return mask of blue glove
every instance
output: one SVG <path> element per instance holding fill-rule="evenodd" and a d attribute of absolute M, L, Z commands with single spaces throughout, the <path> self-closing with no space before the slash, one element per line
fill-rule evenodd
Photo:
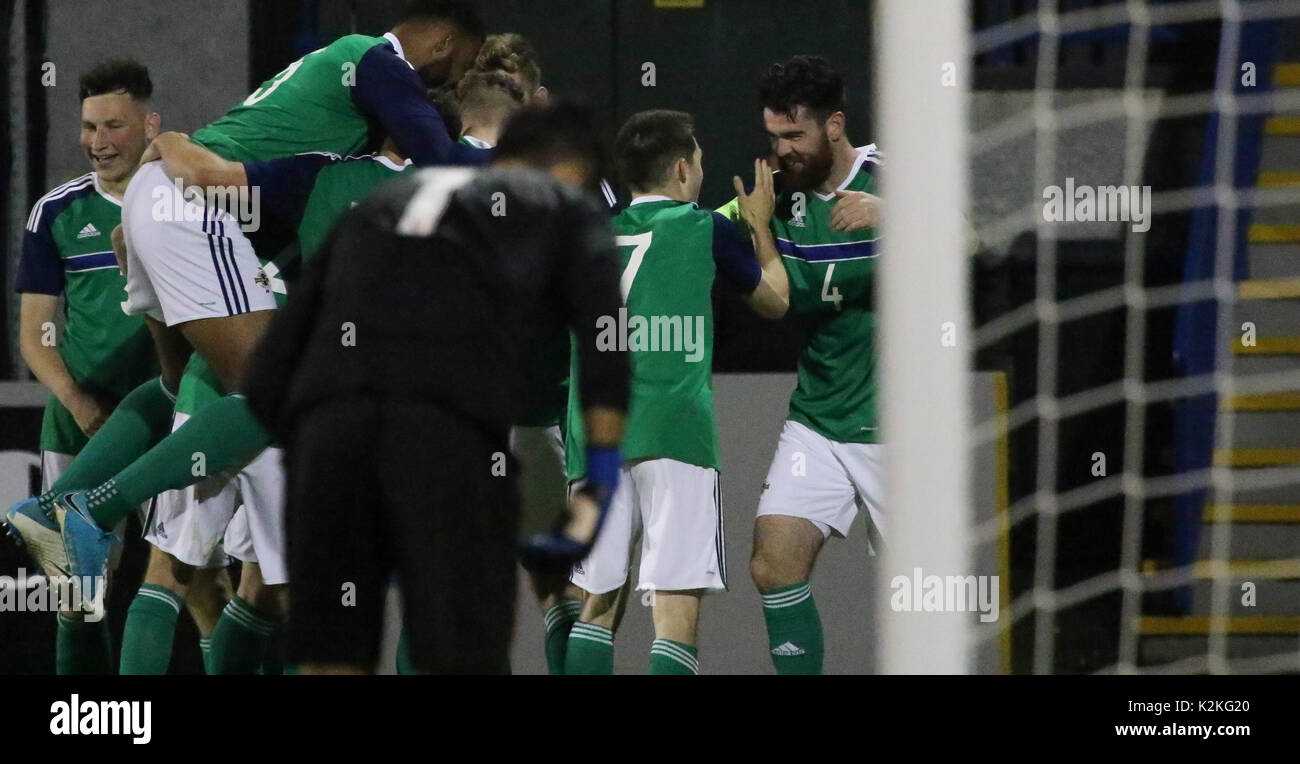
<path fill-rule="evenodd" d="M 586 451 L 587 461 L 587 473 L 585 485 L 579 490 L 589 496 L 597 506 L 598 516 L 591 538 L 584 540 L 575 539 L 564 533 L 563 522 L 560 527 L 547 533 L 536 534 L 525 541 L 520 550 L 521 563 L 525 569 L 541 573 L 556 573 L 565 572 L 588 555 L 603 527 L 618 484 L 622 460 L 619 449 L 610 447 L 588 447 Z"/>

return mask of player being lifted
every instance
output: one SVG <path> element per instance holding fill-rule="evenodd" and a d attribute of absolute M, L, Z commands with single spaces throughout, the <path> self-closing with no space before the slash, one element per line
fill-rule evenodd
<path fill-rule="evenodd" d="M 475 57 L 483 35 L 477 13 L 465 2 L 413 2 L 392 31 L 379 39 L 352 34 L 295 62 L 216 122 L 195 134 L 194 139 L 228 160 L 259 162 L 313 148 L 348 155 L 365 145 L 372 132 L 383 131 L 418 162 L 481 161 L 487 153 L 451 141 L 416 69 L 428 79 L 456 80 Z M 123 229 L 128 251 L 128 308 L 149 314 L 166 381 L 174 388 L 190 345 L 198 350 L 198 362 L 190 371 L 228 394 L 238 390 L 250 353 L 265 327 L 274 304 L 268 278 L 232 215 L 205 209 L 199 220 L 158 220 L 151 214 L 152 190 L 172 185 L 157 161 L 139 170 L 125 200 Z M 237 395 L 228 395 L 208 405 L 156 448 L 136 459 L 154 441 L 134 431 L 108 425 L 56 485 L 38 499 L 39 510 L 59 518 L 70 567 L 80 575 L 96 575 L 112 537 L 106 532 L 136 499 L 194 483 L 192 455 L 204 453 L 210 473 L 238 469 L 270 442 Z M 269 256 L 279 250 L 270 225 L 260 247 Z M 10 513 L 38 514 L 31 505 L 18 505 Z M 141 199 L 133 212 L 131 198 L 138 185 Z M 279 489 L 268 489 L 261 495 L 280 495 Z M 93 491 L 63 492 L 98 485 Z"/>
<path fill-rule="evenodd" d="M 877 439 L 874 321 L 871 298 L 879 204 L 873 170 L 881 161 L 873 145 L 855 149 L 845 131 L 843 80 L 822 57 L 798 56 L 770 68 L 759 87 L 766 131 L 780 165 L 783 188 L 770 223 L 790 279 L 790 311 L 806 331 L 807 340 L 798 364 L 798 382 L 758 506 L 750 571 L 762 598 L 773 663 L 780 674 L 821 673 L 823 654 L 822 627 L 808 582 L 817 556 L 829 535 L 847 536 L 859 509 L 865 509 L 881 540 L 888 535 L 881 505 L 883 450 Z"/>
<path fill-rule="evenodd" d="M 147 380 L 152 393 L 160 391 L 151 343 L 142 318 L 124 315 L 120 307 L 123 284 L 110 244 L 110 234 L 121 220 L 121 197 L 144 152 L 160 126 L 160 116 L 151 110 L 152 85 L 147 69 L 132 60 L 102 62 L 81 77 L 81 144 L 93 170 L 52 190 L 37 202 L 27 223 L 16 283 L 21 299 L 19 341 L 21 353 L 38 379 L 52 391 L 42 426 L 42 492 L 49 489 L 122 398 Z M 59 674 L 114 673 L 106 620 L 84 620 L 84 613 L 76 609 L 58 614 L 56 667 Z M 220 614 L 222 599 L 216 579 L 225 573 L 213 570 L 197 579 L 189 609 L 203 637 L 209 635 Z M 63 336 L 57 344 L 43 342 L 46 327 L 54 325 L 60 293 L 64 296 Z M 49 575 L 65 574 L 66 559 L 59 544 L 44 561 Z M 15 527 L 32 532 L 44 518 L 14 515 Z M 162 553 L 151 555 L 150 570 L 167 567 Z M 160 395 L 159 417 L 167 417 L 172 404 Z"/>
<path fill-rule="evenodd" d="M 788 294 L 786 275 L 767 223 L 775 204 L 772 177 L 765 160 L 755 161 L 755 190 L 747 195 L 736 178 L 740 211 L 755 233 L 752 244 L 730 219 L 695 205 L 703 179 L 702 154 L 690 115 L 673 111 L 646 111 L 633 116 L 621 129 L 614 148 L 617 171 L 634 194 L 630 206 L 613 219 L 623 270 L 621 282 L 627 317 L 607 316 L 611 344 L 625 343 L 632 356 L 632 382 L 621 479 L 602 532 L 590 554 L 573 570 L 572 581 L 590 594 L 569 637 L 565 674 L 612 674 L 614 633 L 618 593 L 628 578 L 632 544 L 640 537 L 642 551 L 637 590 L 652 590 L 655 639 L 650 650 L 650 674 L 698 674 L 697 623 L 702 593 L 726 589 L 726 569 L 718 475 L 720 465 L 712 396 L 712 286 L 718 273 L 745 295 L 756 312 L 775 319 L 786 313 Z M 571 397 L 568 426 L 575 446 L 581 439 L 580 409 Z M 615 337 L 617 326 L 632 327 L 628 337 Z"/>

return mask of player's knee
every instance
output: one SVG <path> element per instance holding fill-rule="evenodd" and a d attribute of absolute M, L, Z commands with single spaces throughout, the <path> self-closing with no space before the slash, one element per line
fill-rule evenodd
<path fill-rule="evenodd" d="M 193 583 L 197 570 L 194 566 L 189 565 L 173 557 L 169 559 L 170 565 L 170 572 L 175 581 L 182 585 L 187 587 Z"/>
<path fill-rule="evenodd" d="M 591 623 L 612 628 L 617 616 L 617 606 L 619 589 L 612 592 L 597 594 L 592 594 L 587 597 L 583 604 L 580 620 L 587 623 Z"/>
<path fill-rule="evenodd" d="M 765 591 L 801 582 L 802 576 L 795 566 L 764 549 L 760 547 L 756 547 L 751 557 L 749 566 L 751 578 L 758 590 Z"/>

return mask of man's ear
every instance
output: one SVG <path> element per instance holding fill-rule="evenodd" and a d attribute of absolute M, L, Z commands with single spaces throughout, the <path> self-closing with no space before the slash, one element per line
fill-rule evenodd
<path fill-rule="evenodd" d="M 839 140 L 843 137 L 846 119 L 844 113 L 837 111 L 828 118 L 825 124 L 828 139 L 833 142 Z"/>
<path fill-rule="evenodd" d="M 160 114 L 156 112 L 150 112 L 145 119 L 145 134 L 147 139 L 151 141 L 160 133 L 161 119 Z"/>
<path fill-rule="evenodd" d="M 549 97 L 549 90 L 544 86 L 539 86 L 535 92 L 533 98 L 534 103 L 543 104 L 548 103 Z"/>
<path fill-rule="evenodd" d="M 450 51 L 455 41 L 454 33 L 447 32 L 434 46 L 433 51 L 436 54 L 443 54 Z"/>

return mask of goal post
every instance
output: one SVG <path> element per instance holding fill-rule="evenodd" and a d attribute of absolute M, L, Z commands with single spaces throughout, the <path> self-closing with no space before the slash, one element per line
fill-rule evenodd
<path fill-rule="evenodd" d="M 970 670 L 969 643 L 973 613 L 953 610 L 923 611 L 894 605 L 911 593 L 890 586 L 897 578 L 905 587 L 928 577 L 970 577 L 969 393 L 971 348 L 967 235 L 969 18 L 966 0 L 938 3 L 909 0 L 878 0 L 875 20 L 877 141 L 883 157 L 881 193 L 885 206 L 876 275 L 882 439 L 887 451 L 885 502 L 890 524 L 878 589 L 879 653 L 877 665 L 882 673 L 965 673 Z"/>

